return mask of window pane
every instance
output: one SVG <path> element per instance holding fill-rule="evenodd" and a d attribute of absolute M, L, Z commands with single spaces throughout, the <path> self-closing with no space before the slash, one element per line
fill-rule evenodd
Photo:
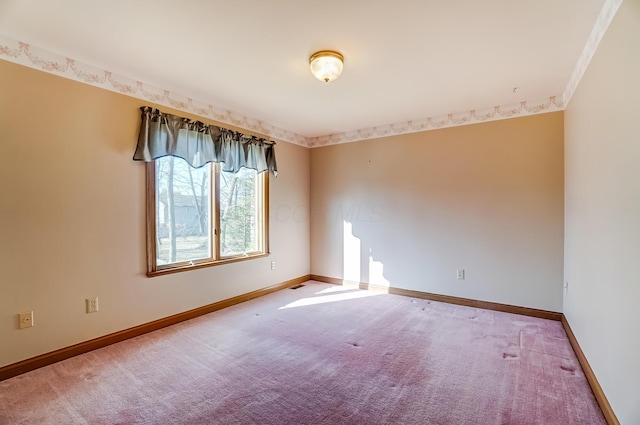
<path fill-rule="evenodd" d="M 156 260 L 158 265 L 194 260 L 211 257 L 210 206 L 210 165 L 195 169 L 179 158 L 171 157 L 164 157 L 156 161 Z"/>
<path fill-rule="evenodd" d="M 221 256 L 229 256 L 258 251 L 259 247 L 258 240 L 258 213 L 259 203 L 257 199 L 258 193 L 258 176 L 256 171 L 243 168 L 237 173 L 220 172 L 220 223 L 221 229 L 220 246 Z"/>

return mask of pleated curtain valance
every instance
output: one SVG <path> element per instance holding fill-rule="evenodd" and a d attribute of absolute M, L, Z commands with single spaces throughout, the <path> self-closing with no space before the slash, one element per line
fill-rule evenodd
<path fill-rule="evenodd" d="M 151 107 L 145 106 L 140 108 L 142 121 L 136 149 L 133 159 L 141 161 L 150 162 L 165 156 L 175 156 L 183 159 L 193 167 L 198 168 L 208 163 L 222 163 L 222 171 L 235 173 L 244 168 L 254 169 L 260 172 L 269 171 L 277 176 L 277 167 L 275 153 L 275 142 L 223 128 L 187 118 L 165 113 Z"/>

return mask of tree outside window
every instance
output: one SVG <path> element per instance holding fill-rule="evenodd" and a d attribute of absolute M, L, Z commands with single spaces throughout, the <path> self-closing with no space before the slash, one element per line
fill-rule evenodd
<path fill-rule="evenodd" d="M 152 186 L 148 193 L 154 195 L 149 207 L 153 210 L 151 227 L 154 228 L 152 244 L 155 252 L 149 268 L 149 273 L 220 263 L 267 254 L 267 173 L 245 168 L 235 173 L 222 171 L 220 164 L 210 163 L 198 168 L 191 167 L 185 160 L 171 156 L 167 156 L 148 163 L 148 183 Z"/>

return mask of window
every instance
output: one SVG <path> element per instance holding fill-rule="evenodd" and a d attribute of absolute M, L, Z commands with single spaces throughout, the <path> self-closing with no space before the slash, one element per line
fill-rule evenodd
<path fill-rule="evenodd" d="M 152 275 L 208 266 L 268 255 L 268 172 L 259 173 L 254 169 L 242 168 L 236 173 L 221 171 L 221 163 L 210 163 L 196 169 L 179 157 L 166 156 L 147 163 L 147 236 L 148 274 Z"/>
<path fill-rule="evenodd" d="M 149 276 L 236 261 L 268 255 L 268 197 L 268 173 L 277 176 L 275 142 L 185 117 L 166 113 L 149 106 L 142 106 L 140 130 L 133 160 L 146 162 L 147 236 L 147 272 Z"/>

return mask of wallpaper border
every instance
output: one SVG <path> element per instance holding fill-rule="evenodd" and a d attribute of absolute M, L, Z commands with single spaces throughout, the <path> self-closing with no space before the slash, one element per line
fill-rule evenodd
<path fill-rule="evenodd" d="M 161 88 L 138 80 L 96 67 L 78 60 L 57 54 L 25 42 L 19 41 L 4 35 L 0 34 L 0 59 L 43 71 L 86 84 L 169 107 L 255 132 L 276 139 L 308 147 L 308 138 L 295 133 L 269 124 L 257 119 L 248 117 L 238 112 L 218 107 L 209 102 L 192 98 L 170 90 Z"/>
<path fill-rule="evenodd" d="M 594 55 L 600 42 L 613 19 L 623 0 L 606 0 L 595 24 L 568 82 L 562 97 L 562 101 L 566 108 L 569 103 L 592 58 Z"/>
<path fill-rule="evenodd" d="M 532 101 L 523 101 L 517 104 L 495 106 L 451 113 L 441 116 L 399 122 L 346 132 L 315 137 L 307 137 L 269 124 L 257 119 L 245 116 L 241 113 L 218 107 L 211 102 L 196 99 L 91 65 L 0 34 L 0 59 L 15 63 L 90 85 L 211 119 L 221 123 L 231 125 L 275 139 L 311 148 L 425 131 L 563 110 L 568 104 L 609 25 L 623 0 L 606 0 L 571 76 L 563 93 Z"/>

